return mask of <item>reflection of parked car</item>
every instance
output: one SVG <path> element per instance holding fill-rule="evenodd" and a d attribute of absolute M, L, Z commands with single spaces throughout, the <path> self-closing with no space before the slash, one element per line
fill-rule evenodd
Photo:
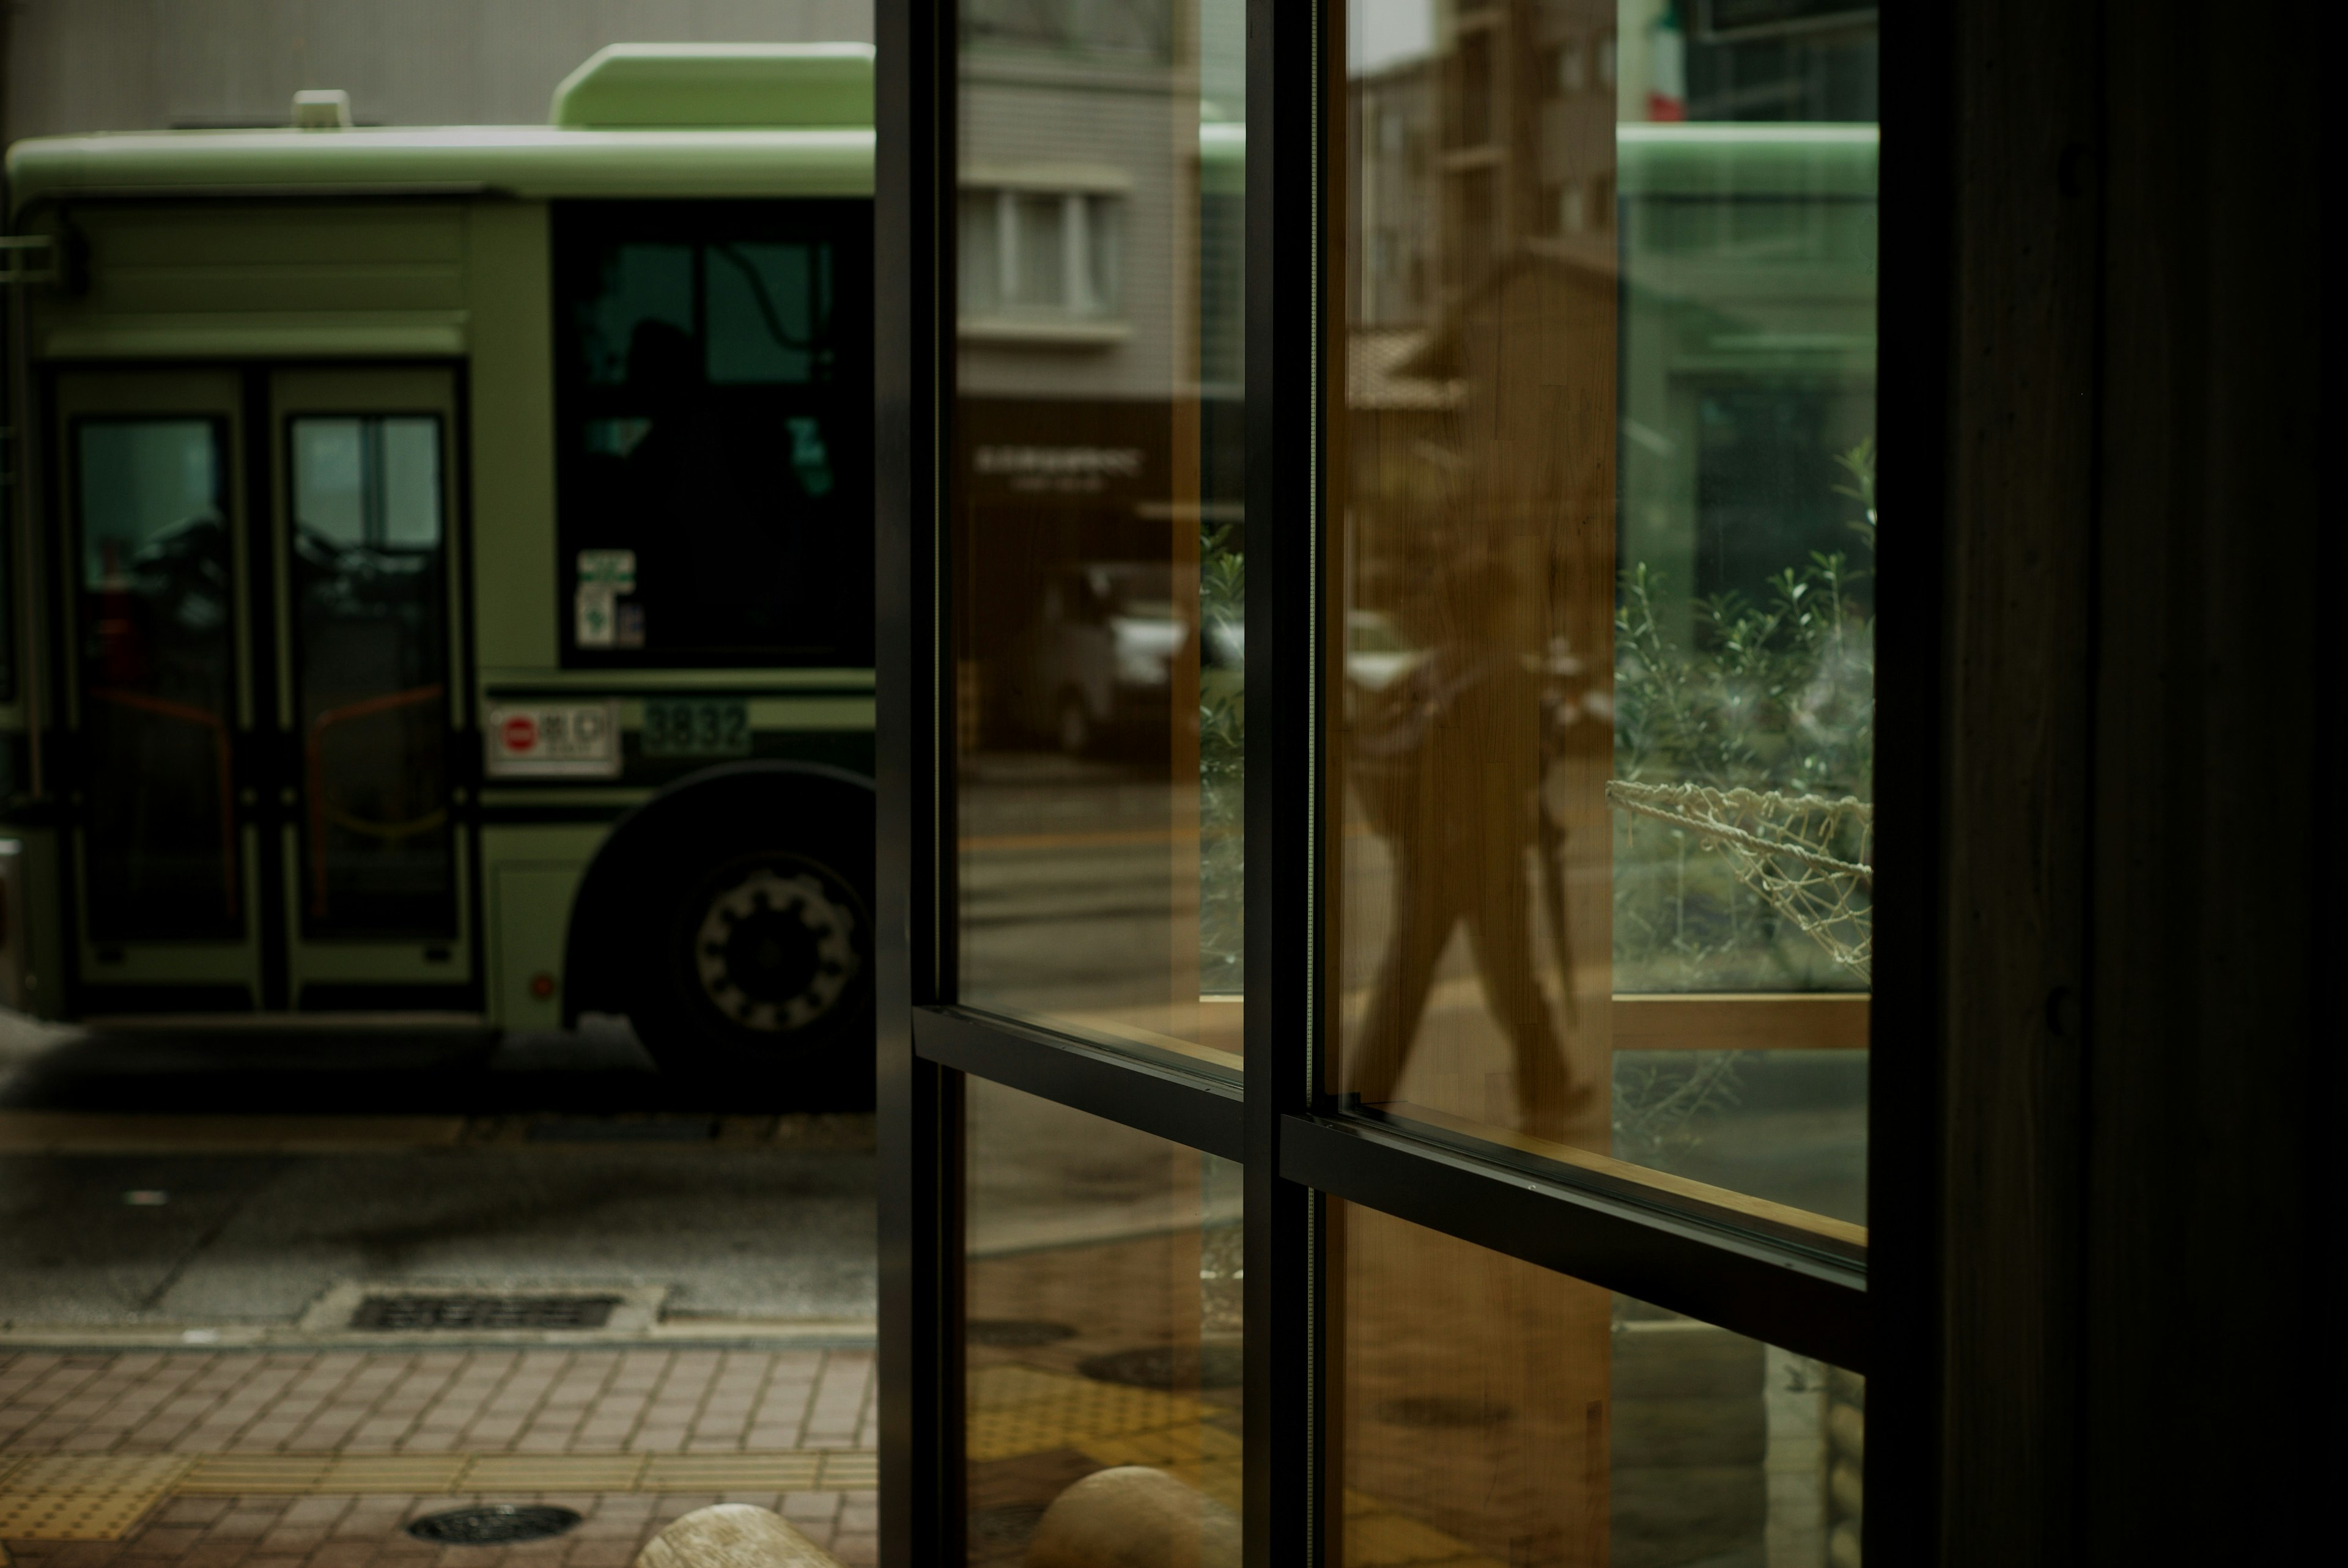
<path fill-rule="evenodd" d="M 1023 660 L 1021 722 L 1032 732 L 1051 736 L 1072 756 L 1097 751 L 1116 736 L 1169 724 L 1170 662 L 1187 641 L 1173 604 L 1169 567 L 1152 563 L 1091 563 L 1061 569 L 1046 584 Z"/>

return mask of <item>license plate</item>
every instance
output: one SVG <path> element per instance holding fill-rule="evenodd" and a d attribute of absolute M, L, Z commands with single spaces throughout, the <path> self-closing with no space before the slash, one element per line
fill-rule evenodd
<path fill-rule="evenodd" d="M 752 750 L 746 701 L 738 699 L 649 699 L 644 702 L 642 752 L 647 757 L 697 757 L 747 756 Z"/>
<path fill-rule="evenodd" d="M 485 707 L 484 726 L 487 775 L 495 778 L 617 777 L 621 771 L 618 703 L 614 699 L 588 702 L 491 702 Z"/>

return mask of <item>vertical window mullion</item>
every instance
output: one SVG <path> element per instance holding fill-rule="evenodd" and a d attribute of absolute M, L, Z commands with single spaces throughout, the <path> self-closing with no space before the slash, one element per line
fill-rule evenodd
<path fill-rule="evenodd" d="M 1064 278 L 1062 306 L 1071 315 L 1086 315 L 1094 310 L 1094 292 L 1089 273 L 1086 199 L 1080 192 L 1066 192 L 1061 199 L 1061 234 Z"/>
<path fill-rule="evenodd" d="M 1323 261 L 1319 192 L 1321 6 L 1250 0 L 1246 96 L 1244 414 L 1248 539 L 1245 815 L 1247 1051 L 1245 1487 L 1243 1509 L 1247 1568 L 1287 1568 L 1321 1563 L 1325 1468 L 1320 1379 L 1323 1321 L 1321 1195 L 1278 1176 L 1282 1118 L 1313 1109 L 1315 1021 L 1323 959 L 1314 892 L 1317 732 L 1320 414 L 1315 402 L 1321 351 L 1316 310 Z"/>

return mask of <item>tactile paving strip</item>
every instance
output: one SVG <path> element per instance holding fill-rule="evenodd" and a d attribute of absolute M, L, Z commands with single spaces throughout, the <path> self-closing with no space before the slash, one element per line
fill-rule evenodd
<path fill-rule="evenodd" d="M 1087 1441 L 1196 1423 L 1202 1410 L 1198 1399 L 1006 1363 L 977 1369 L 969 1376 L 967 1451 L 973 1461 L 1005 1459 L 1062 1448 L 1080 1447 Z"/>
<path fill-rule="evenodd" d="M 163 1499 L 191 1466 L 186 1456 L 38 1456 L 15 1464 L 0 1481 L 0 1539 L 59 1541 L 105 1541 L 117 1539 Z"/>
<path fill-rule="evenodd" d="M 201 1456 L 172 1490 L 184 1495 L 251 1495 L 454 1494 L 531 1491 L 624 1493 L 863 1490 L 877 1485 L 877 1456 L 868 1450 L 798 1450 L 706 1454 L 467 1454 L 337 1456 L 272 1454 Z"/>

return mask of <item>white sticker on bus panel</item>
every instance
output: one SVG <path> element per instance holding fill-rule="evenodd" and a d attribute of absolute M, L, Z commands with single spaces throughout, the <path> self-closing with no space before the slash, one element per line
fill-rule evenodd
<path fill-rule="evenodd" d="M 485 772 L 489 778 L 615 778 L 621 774 L 619 706 L 616 698 L 592 702 L 489 703 L 485 714 Z"/>
<path fill-rule="evenodd" d="M 636 566 L 634 551 L 623 548 L 589 548 L 577 551 L 578 579 L 581 583 L 605 586 L 619 593 L 632 592 L 634 589 Z"/>
<path fill-rule="evenodd" d="M 582 649 L 612 648 L 617 645 L 616 591 L 607 585 L 582 581 L 576 589 L 574 638 L 577 646 Z"/>

